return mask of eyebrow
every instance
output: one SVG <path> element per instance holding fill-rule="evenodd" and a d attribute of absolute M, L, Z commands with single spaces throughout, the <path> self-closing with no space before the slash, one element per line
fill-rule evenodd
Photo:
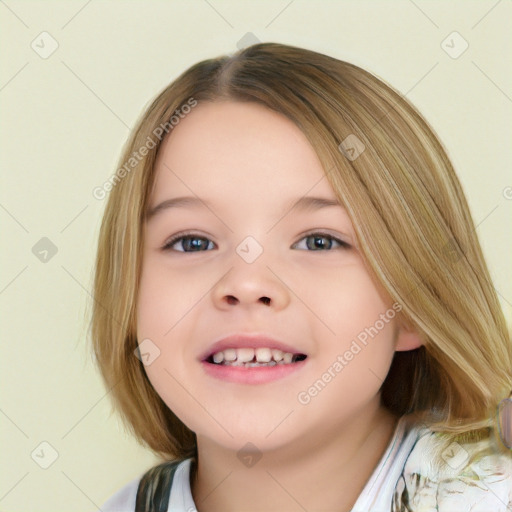
<path fill-rule="evenodd" d="M 174 208 L 180 208 L 193 207 L 191 208 L 205 207 L 211 209 L 212 205 L 209 201 L 192 196 L 183 196 L 164 200 L 147 211 L 146 220 L 149 220 L 162 211 Z M 286 212 L 294 208 L 295 208 L 301 211 L 311 211 L 318 210 L 322 208 L 333 207 L 343 208 L 343 206 L 336 200 L 320 197 L 304 196 L 293 202 L 289 203 L 289 208 L 286 208 Z"/>

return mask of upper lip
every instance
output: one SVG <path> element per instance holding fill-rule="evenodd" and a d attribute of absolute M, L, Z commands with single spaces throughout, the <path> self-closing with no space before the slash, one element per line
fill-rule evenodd
<path fill-rule="evenodd" d="M 251 334 L 243 333 L 245 334 L 235 334 L 224 337 L 215 342 L 205 351 L 201 355 L 199 359 L 202 361 L 206 360 L 215 353 L 231 348 L 260 348 L 264 347 L 281 350 L 286 353 L 299 354 L 307 355 L 305 353 L 286 343 L 277 340 L 267 335 Z"/>

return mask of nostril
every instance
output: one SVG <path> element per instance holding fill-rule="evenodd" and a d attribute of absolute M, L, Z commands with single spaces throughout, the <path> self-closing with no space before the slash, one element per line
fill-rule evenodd
<path fill-rule="evenodd" d="M 261 300 L 264 304 L 269 305 L 270 301 L 270 298 L 266 297 L 262 297 Z"/>
<path fill-rule="evenodd" d="M 228 304 L 235 304 L 239 301 L 238 300 L 236 297 L 229 295 L 228 297 L 227 295 L 227 300 Z"/>

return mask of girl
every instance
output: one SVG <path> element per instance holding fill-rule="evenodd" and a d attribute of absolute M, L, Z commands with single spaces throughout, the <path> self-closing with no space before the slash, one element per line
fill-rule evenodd
<path fill-rule="evenodd" d="M 92 328 L 93 349 L 103 378 L 116 407 L 137 439 L 165 461 L 128 483 L 102 506 L 101 511 L 387 511 L 510 511 L 512 506 L 511 414 L 512 344 L 477 238 L 466 200 L 448 157 L 431 128 L 407 100 L 378 78 L 354 65 L 315 52 L 281 44 L 265 43 L 194 65 L 168 86 L 142 115 L 108 187 L 109 197 L 101 228 L 96 266 Z"/>

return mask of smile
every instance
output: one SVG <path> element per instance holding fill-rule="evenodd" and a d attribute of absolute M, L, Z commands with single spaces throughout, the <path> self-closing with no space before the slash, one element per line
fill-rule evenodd
<path fill-rule="evenodd" d="M 288 352 L 283 352 L 282 350 L 263 347 L 254 348 L 245 347 L 241 348 L 230 348 L 216 352 L 206 359 L 207 363 L 218 365 L 249 368 L 268 367 L 279 365 L 286 365 L 298 362 L 304 360 L 307 356 L 303 354 L 296 354 Z"/>
<path fill-rule="evenodd" d="M 256 349 L 245 347 L 241 348 L 231 348 L 216 352 L 201 362 L 206 374 L 218 380 L 241 384 L 263 384 L 278 380 L 294 373 L 304 366 L 307 361 L 307 356 L 303 354 L 295 354 L 275 349 L 261 347 Z"/>

